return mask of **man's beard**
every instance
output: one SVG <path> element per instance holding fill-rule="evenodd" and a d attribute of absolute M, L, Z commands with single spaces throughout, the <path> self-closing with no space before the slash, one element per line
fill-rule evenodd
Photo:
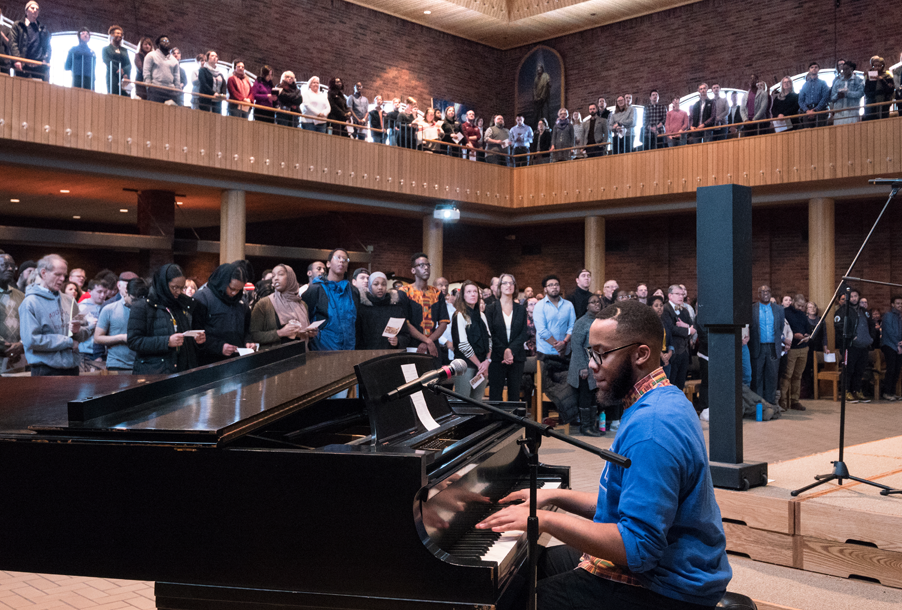
<path fill-rule="evenodd" d="M 627 395 L 633 387 L 632 378 L 632 368 L 628 359 L 625 359 L 617 370 L 613 378 L 608 381 L 609 389 L 605 391 L 599 386 L 597 390 L 597 394 L 598 402 L 603 406 L 611 405 L 622 401 Z"/>

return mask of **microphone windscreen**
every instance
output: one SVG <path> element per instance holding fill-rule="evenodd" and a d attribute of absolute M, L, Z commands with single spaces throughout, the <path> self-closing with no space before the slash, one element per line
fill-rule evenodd
<path fill-rule="evenodd" d="M 465 360 L 461 359 L 455 359 L 450 363 L 450 367 L 452 370 L 452 376 L 462 375 L 467 369 L 467 364 Z"/>

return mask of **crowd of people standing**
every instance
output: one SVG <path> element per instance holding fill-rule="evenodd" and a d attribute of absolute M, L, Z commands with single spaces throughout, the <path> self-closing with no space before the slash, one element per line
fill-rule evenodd
<path fill-rule="evenodd" d="M 605 307 L 631 299 L 652 307 L 666 332 L 659 360 L 672 385 L 683 390 L 690 368 L 701 380 L 698 408 L 707 417 L 707 334 L 695 301 L 689 302 L 685 286 L 677 284 L 650 292 L 645 283 L 628 292 L 611 279 L 597 292 L 590 291 L 592 272 L 582 268 L 565 294 L 559 275 L 544 277 L 539 294 L 528 286 L 521 289 L 512 273 L 500 274 L 485 289 L 469 279 L 453 290 L 445 277 L 431 282 L 431 262 L 421 251 L 411 258 L 412 283 L 390 282 L 385 273 L 361 267 L 350 273 L 348 251 L 337 248 L 325 260 L 308 264 L 305 285 L 287 263 L 265 270 L 258 281 L 248 260 L 219 265 L 205 282 L 187 276 L 177 264 L 165 264 L 145 279 L 128 270 L 117 274 L 105 269 L 88 281 L 82 268 L 69 271 L 67 262 L 55 253 L 18 267 L 9 254 L 0 253 L 0 307 L 4 374 L 29 371 L 34 375 L 75 375 L 105 371 L 121 374 L 170 374 L 292 341 L 304 341 L 310 350 L 405 349 L 431 355 L 445 363 L 457 357 L 467 362 L 467 371 L 455 379 L 455 391 L 479 399 L 485 398 L 515 400 L 532 395 L 537 370 L 541 370 L 544 394 L 552 400 L 562 423 L 577 423 L 582 434 L 593 436 L 618 428 L 621 413 L 617 404 L 599 404 L 589 365 L 588 329 Z M 822 324 L 814 334 L 819 308 L 799 293 L 776 302 L 768 286 L 760 287 L 750 326 L 743 333 L 743 381 L 747 414 L 753 415 L 756 402 L 763 403 L 767 420 L 787 410 L 806 410 L 799 400 L 811 394 L 817 352 L 831 353 Z M 902 297 L 894 297 L 887 312 L 871 308 L 855 289 L 847 305 L 844 296 L 834 313 L 837 338 L 845 332 L 849 372 L 848 401 L 865 401 L 871 351 L 879 350 L 885 367 L 879 395 L 886 401 L 898 400 L 896 386 L 902 363 Z"/>
<path fill-rule="evenodd" d="M 579 111 L 545 106 L 527 125 L 523 116 L 516 116 L 508 128 L 503 115 L 493 115 L 488 124 L 471 109 L 460 117 L 454 104 L 441 108 L 422 108 L 414 97 L 368 98 L 360 81 L 349 91 L 340 77 L 331 78 L 325 88 L 317 75 L 300 84 L 293 71 L 276 72 L 270 65 L 263 65 L 256 80 L 249 76 L 245 60 L 233 59 L 231 75 L 222 71 L 218 52 L 210 50 L 195 57 L 198 68 L 189 76 L 181 65 L 182 54 L 168 35 L 141 38 L 133 58 L 123 44 L 124 28 L 116 24 L 108 28 L 109 44 L 100 55 L 106 67 L 107 92 L 181 106 L 186 90 L 194 94 L 191 105 L 198 110 L 222 113 L 224 103 L 231 116 L 377 142 L 504 165 L 519 166 L 682 145 L 727 138 L 859 121 L 859 103 L 886 105 L 865 108 L 864 121 L 889 117 L 893 100 L 902 100 L 902 65 L 890 72 L 883 57 L 871 56 L 862 77 L 855 74 L 858 65 L 850 59 L 838 60 L 832 87 L 819 77 L 820 65 L 812 61 L 800 92 L 796 93 L 789 75 L 772 91 L 757 74 L 751 74 L 746 93 L 723 94 L 720 84 L 698 86 L 699 99 L 687 112 L 680 109 L 679 97 L 662 98 L 657 90 L 650 91 L 641 123 L 631 93 L 618 96 L 610 108 L 603 96 L 588 106 L 585 117 Z M 32 61 L 0 60 L 0 70 L 27 77 L 49 80 L 50 33 L 40 21 L 40 7 L 35 0 L 26 3 L 25 17 L 0 33 L 0 53 Z M 97 58 L 89 46 L 90 30 L 79 28 L 78 43 L 68 53 L 64 68 L 72 73 L 72 86 L 93 90 Z M 134 82 L 129 80 L 134 65 Z"/>

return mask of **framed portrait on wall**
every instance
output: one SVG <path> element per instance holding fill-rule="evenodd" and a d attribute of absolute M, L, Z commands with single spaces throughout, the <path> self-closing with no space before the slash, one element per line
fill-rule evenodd
<path fill-rule="evenodd" d="M 541 45 L 532 49 L 521 61 L 518 69 L 515 95 L 516 111 L 518 115 L 523 115 L 526 123 L 535 129 L 539 118 L 545 118 L 549 130 L 556 119 L 558 110 L 565 106 L 564 91 L 564 67 L 560 53 L 549 47 Z"/>

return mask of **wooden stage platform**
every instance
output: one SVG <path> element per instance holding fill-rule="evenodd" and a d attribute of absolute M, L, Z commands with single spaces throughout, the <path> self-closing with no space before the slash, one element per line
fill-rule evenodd
<path fill-rule="evenodd" d="M 836 450 L 769 465 L 769 485 L 742 492 L 715 490 L 722 513 L 729 551 L 758 561 L 846 578 L 863 579 L 889 587 L 902 588 L 902 495 L 881 496 L 877 487 L 846 480 L 841 486 L 832 481 L 793 498 L 789 493 L 814 481 L 814 475 L 830 473 L 837 454 Z M 846 449 L 844 459 L 851 475 L 902 490 L 902 436 L 857 445 Z"/>

